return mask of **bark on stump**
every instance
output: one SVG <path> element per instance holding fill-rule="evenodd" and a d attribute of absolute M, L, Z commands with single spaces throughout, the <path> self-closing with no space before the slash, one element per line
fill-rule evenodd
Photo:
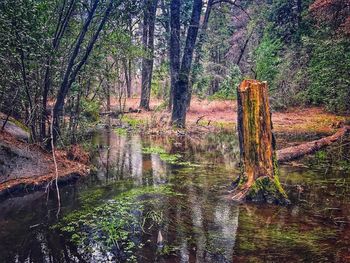
<path fill-rule="evenodd" d="M 241 168 L 241 172 L 237 187 L 235 190 L 233 200 L 244 200 L 258 202 L 264 202 L 282 204 L 288 203 L 287 196 L 279 182 L 277 162 L 275 147 L 275 142 L 272 131 L 272 124 L 268 98 L 268 90 L 266 82 L 259 82 L 255 80 L 244 80 L 238 88 L 237 94 L 238 100 L 238 128 L 240 148 Z"/>

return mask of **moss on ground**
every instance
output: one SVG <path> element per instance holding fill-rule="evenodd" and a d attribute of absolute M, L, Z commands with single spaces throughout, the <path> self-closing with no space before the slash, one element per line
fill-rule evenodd
<path fill-rule="evenodd" d="M 289 204 L 289 199 L 288 201 L 287 196 L 280 183 L 278 177 L 273 178 L 272 180 L 271 178 L 266 176 L 267 177 L 261 177 L 255 180 L 253 184 L 250 188 L 246 196 L 246 200 L 256 202 L 266 202 L 270 204 L 280 204 L 284 205 Z"/>

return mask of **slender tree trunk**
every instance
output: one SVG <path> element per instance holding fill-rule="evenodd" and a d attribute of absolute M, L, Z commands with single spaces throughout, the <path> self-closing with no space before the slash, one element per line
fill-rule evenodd
<path fill-rule="evenodd" d="M 74 115 L 73 124 L 73 128 L 71 142 L 74 143 L 72 144 L 77 143 L 76 133 L 77 133 L 78 126 L 80 115 L 80 104 L 81 98 L 83 94 L 82 94 L 83 92 L 81 91 L 78 93 Z"/>
<path fill-rule="evenodd" d="M 244 43 L 244 44 L 240 51 L 241 51 L 237 61 L 236 64 L 239 65 L 247 47 L 250 40 L 254 32 L 254 30 L 252 30 L 248 36 L 245 42 Z"/>
<path fill-rule="evenodd" d="M 60 42 L 67 28 L 69 22 L 74 10 L 76 0 L 71 0 L 65 13 L 66 7 L 66 1 L 64 1 L 60 10 L 58 20 L 54 37 L 52 44 L 52 54 L 47 58 L 47 62 L 45 70 L 44 83 L 42 93 L 42 105 L 40 123 L 40 136 L 43 141 L 46 137 L 46 132 L 47 110 L 47 105 L 48 95 L 50 91 L 51 87 L 51 78 L 52 64 L 54 57 L 53 57 L 59 48 Z"/>
<path fill-rule="evenodd" d="M 106 85 L 106 89 L 107 105 L 107 112 L 110 113 L 111 111 L 111 98 L 110 94 L 111 94 L 110 84 L 108 82 Z"/>
<path fill-rule="evenodd" d="M 165 18 L 164 23 L 164 27 L 166 35 L 166 42 L 168 47 L 167 52 L 167 57 L 170 64 L 169 68 L 169 72 L 170 80 L 172 75 L 171 64 L 171 60 L 172 60 L 170 52 L 171 38 L 171 33 L 170 18 L 171 20 L 170 13 L 170 6 L 166 4 L 165 0 L 161 0 L 161 4 L 160 4 L 162 11 L 163 15 Z M 168 80 L 167 78 L 166 83 L 166 84 L 163 91 L 163 96 L 164 100 L 166 100 L 168 96 L 168 111 L 171 111 L 172 105 L 172 96 L 171 85 L 169 91 L 166 90 L 168 86 Z M 180 3 L 179 5 L 175 8 L 180 8 Z M 180 25 L 180 20 L 179 23 Z"/>
<path fill-rule="evenodd" d="M 279 181 L 276 155 L 275 150 L 275 142 L 272 131 L 272 124 L 267 91 L 267 82 L 259 82 L 255 80 L 244 80 L 238 88 L 238 126 L 240 153 L 242 169 L 242 173 L 240 177 L 239 184 L 233 197 L 234 200 L 243 200 L 284 204 L 287 202 L 287 197 Z"/>
<path fill-rule="evenodd" d="M 141 93 L 140 108 L 144 109 L 149 110 L 150 97 L 151 91 L 151 84 L 153 71 L 154 51 L 154 35 L 156 12 L 157 8 L 158 0 L 147 0 L 146 3 L 146 7 L 144 15 L 143 32 L 143 44 L 148 54 L 143 58 L 142 63 L 142 78 Z"/>
<path fill-rule="evenodd" d="M 31 139 L 35 141 L 37 139 L 36 136 L 36 128 L 35 123 L 36 117 L 36 110 L 34 107 L 33 103 L 33 99 L 31 95 L 30 87 L 28 81 L 26 68 L 24 54 L 24 52 L 21 48 L 19 51 L 20 55 L 21 67 L 21 73 L 24 87 L 28 102 L 29 108 L 29 114 L 28 114 L 26 119 L 31 131 Z"/>
<path fill-rule="evenodd" d="M 132 82 L 133 84 L 132 79 L 132 61 L 131 57 L 128 61 L 128 73 L 129 77 L 128 82 L 128 98 L 132 98 L 131 97 L 133 91 L 132 90 Z"/>
<path fill-rule="evenodd" d="M 147 87 L 148 81 L 147 79 L 149 74 L 148 73 L 148 69 L 147 58 L 145 55 L 142 59 L 142 63 L 141 68 L 142 66 L 141 79 L 141 94 L 140 107 L 143 108 L 148 109 L 147 104 L 147 97 L 146 99 L 147 93 Z M 145 0 L 144 14 L 143 18 L 142 39 L 142 44 L 144 51 L 147 51 L 148 44 L 149 26 L 149 10 L 150 0 Z"/>
<path fill-rule="evenodd" d="M 181 0 L 172 0 L 170 6 L 170 35 L 169 48 L 170 64 L 171 82 L 169 98 L 169 110 L 171 110 L 173 105 L 174 92 L 175 88 L 178 78 L 180 67 L 180 31 L 181 27 L 180 22 L 180 18 Z"/>
<path fill-rule="evenodd" d="M 189 76 L 191 71 L 191 67 L 194 50 L 195 45 L 199 27 L 200 18 L 202 7 L 202 0 L 194 0 L 192 12 L 190 25 L 188 29 L 185 47 L 178 79 L 174 88 L 174 96 L 171 122 L 174 125 L 181 128 L 185 127 L 187 104 L 189 85 Z"/>
<path fill-rule="evenodd" d="M 130 59 L 124 59 L 123 62 L 124 75 L 125 79 L 127 95 L 127 98 L 130 98 L 131 96 L 131 81 L 130 66 Z"/>
<path fill-rule="evenodd" d="M 128 81 L 127 84 L 127 92 L 128 98 L 131 98 L 132 90 L 132 66 L 133 58 L 134 57 L 130 56 L 127 61 L 128 62 L 127 65 Z M 133 39 L 133 30 L 132 21 L 132 17 L 130 14 L 129 21 L 129 31 L 130 39 Z"/>
<path fill-rule="evenodd" d="M 210 16 L 214 0 L 208 0 L 208 1 L 204 17 L 200 31 L 197 43 L 195 52 L 195 56 L 192 70 L 191 75 L 191 79 L 189 92 L 187 104 L 187 108 L 189 108 L 192 95 L 192 88 L 193 84 L 197 81 L 198 73 L 200 67 L 202 56 L 203 51 L 202 50 L 207 34 L 207 30 Z"/>

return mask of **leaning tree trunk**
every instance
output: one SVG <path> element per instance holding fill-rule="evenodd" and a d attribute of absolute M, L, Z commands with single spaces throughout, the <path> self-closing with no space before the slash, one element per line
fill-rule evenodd
<path fill-rule="evenodd" d="M 283 204 L 288 202 L 287 197 L 279 181 L 275 147 L 275 142 L 272 131 L 272 123 L 268 100 L 267 83 L 254 80 L 244 80 L 238 88 L 238 127 L 240 150 L 242 172 L 239 179 L 238 186 L 233 197 L 234 200 L 243 200 Z"/>

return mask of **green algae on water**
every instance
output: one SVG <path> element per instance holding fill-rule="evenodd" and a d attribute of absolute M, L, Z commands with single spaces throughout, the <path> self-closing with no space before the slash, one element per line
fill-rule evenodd
<path fill-rule="evenodd" d="M 127 134 L 127 130 L 123 128 L 119 127 L 120 128 L 115 128 L 114 131 L 117 135 L 124 136 L 128 135 Z"/>
<path fill-rule="evenodd" d="M 94 201 L 103 196 L 103 190 L 97 189 L 87 194 L 80 197 L 82 204 L 82 209 L 71 213 L 65 216 L 56 226 L 56 228 L 70 235 L 71 241 L 87 252 L 93 247 L 103 251 L 111 251 L 118 254 L 118 257 L 124 258 L 125 261 L 133 261 L 134 257 L 134 250 L 142 247 L 143 245 L 139 238 L 142 234 L 146 219 L 151 226 L 159 226 L 163 219 L 163 212 L 161 207 L 154 207 L 152 211 L 145 212 L 145 207 L 152 203 L 157 202 L 157 199 L 175 195 L 169 186 L 148 186 L 133 189 L 120 193 L 113 198 L 108 200 L 101 204 L 94 205 Z"/>
<path fill-rule="evenodd" d="M 182 156 L 179 154 L 171 154 L 166 152 L 166 150 L 158 146 L 154 146 L 156 147 L 146 147 L 142 148 L 142 153 L 147 154 L 158 154 L 161 160 L 167 163 L 172 164 L 177 164 L 182 163 L 179 161 Z"/>

